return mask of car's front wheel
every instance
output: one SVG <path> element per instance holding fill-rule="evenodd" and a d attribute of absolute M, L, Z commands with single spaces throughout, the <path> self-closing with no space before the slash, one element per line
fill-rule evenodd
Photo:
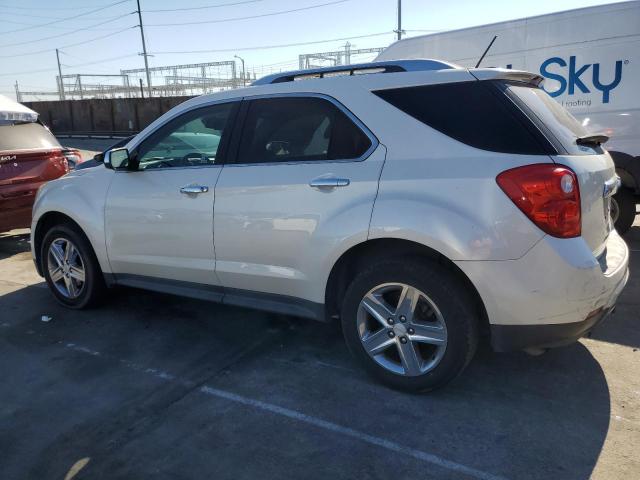
<path fill-rule="evenodd" d="M 64 305 L 71 308 L 80 309 L 93 305 L 101 298 L 106 287 L 99 265 L 89 241 L 74 225 L 62 224 L 53 227 L 46 233 L 42 245 L 41 256 L 44 276 L 49 287 L 56 299 Z"/>
<path fill-rule="evenodd" d="M 404 259 L 377 262 L 359 273 L 352 282 L 345 295 L 341 315 L 344 335 L 349 349 L 368 371 L 384 383 L 394 388 L 412 391 L 427 391 L 443 386 L 461 373 L 473 356 L 478 342 L 478 320 L 473 300 L 467 293 L 465 286 L 451 271 L 435 262 Z"/>

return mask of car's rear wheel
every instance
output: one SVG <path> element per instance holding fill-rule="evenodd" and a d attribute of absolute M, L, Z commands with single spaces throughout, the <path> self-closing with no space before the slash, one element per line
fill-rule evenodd
<path fill-rule="evenodd" d="M 636 199 L 631 190 L 622 186 L 617 193 L 612 197 L 611 206 L 611 217 L 616 229 L 621 235 L 626 233 L 632 227 L 636 214 Z"/>
<path fill-rule="evenodd" d="M 72 225 L 64 224 L 52 227 L 45 235 L 42 246 L 41 256 L 44 275 L 50 289 L 57 300 L 64 305 L 71 308 L 80 309 L 88 307 L 96 303 L 102 296 L 106 288 L 100 267 L 90 244 L 82 232 Z"/>
<path fill-rule="evenodd" d="M 447 269 L 434 262 L 403 260 L 380 261 L 357 275 L 346 292 L 341 315 L 344 335 L 349 349 L 370 373 L 389 386 L 410 391 L 427 391 L 443 386 L 461 373 L 473 356 L 478 342 L 478 320 L 473 300 L 467 293 L 461 281 Z"/>

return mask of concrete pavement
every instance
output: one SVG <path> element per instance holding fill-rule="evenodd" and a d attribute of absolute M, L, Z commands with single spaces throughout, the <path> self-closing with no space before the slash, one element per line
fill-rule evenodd
<path fill-rule="evenodd" d="M 623 479 L 640 478 L 640 256 L 640 223 L 627 238 L 632 250 L 632 274 L 615 314 L 595 331 L 593 337 L 535 358 L 522 354 L 494 354 L 482 347 L 465 373 L 445 389 L 428 395 L 406 395 L 373 383 L 352 361 L 336 326 L 134 290 L 113 290 L 105 306 L 89 311 L 70 311 L 58 305 L 32 267 L 25 230 L 0 235 L 0 469 L 2 479 L 62 479 L 71 475 L 78 479 L 130 479 L 134 478 L 187 479 L 325 478 L 464 479 Z"/>

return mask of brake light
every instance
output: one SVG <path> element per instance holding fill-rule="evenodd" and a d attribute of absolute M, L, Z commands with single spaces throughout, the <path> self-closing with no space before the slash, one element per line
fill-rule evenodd
<path fill-rule="evenodd" d="M 499 186 L 521 211 L 541 229 L 550 235 L 561 238 L 569 238 L 581 236 L 581 212 L 579 186 L 575 173 L 569 168 L 553 164 L 534 164 L 507 170 L 498 175 L 496 179 Z"/>

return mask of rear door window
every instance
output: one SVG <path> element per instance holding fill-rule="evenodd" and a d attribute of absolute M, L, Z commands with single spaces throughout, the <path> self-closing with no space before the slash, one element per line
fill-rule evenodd
<path fill-rule="evenodd" d="M 0 151 L 11 151 L 41 149 L 54 149 L 61 148 L 60 144 L 47 128 L 38 123 L 17 123 L 19 124 L 0 125 Z"/>
<path fill-rule="evenodd" d="M 325 160 L 356 159 L 362 157 L 372 144 L 369 137 L 343 112 L 328 100 L 316 97 L 278 97 L 252 100 L 249 107 L 243 129 L 238 156 L 238 163 L 260 163 Z"/>
<path fill-rule="evenodd" d="M 473 147 L 494 152 L 534 155 L 547 155 L 556 152 L 543 135 L 519 109 L 501 92 L 488 82 L 472 81 L 381 90 L 372 92 L 414 118 L 448 136 Z"/>

